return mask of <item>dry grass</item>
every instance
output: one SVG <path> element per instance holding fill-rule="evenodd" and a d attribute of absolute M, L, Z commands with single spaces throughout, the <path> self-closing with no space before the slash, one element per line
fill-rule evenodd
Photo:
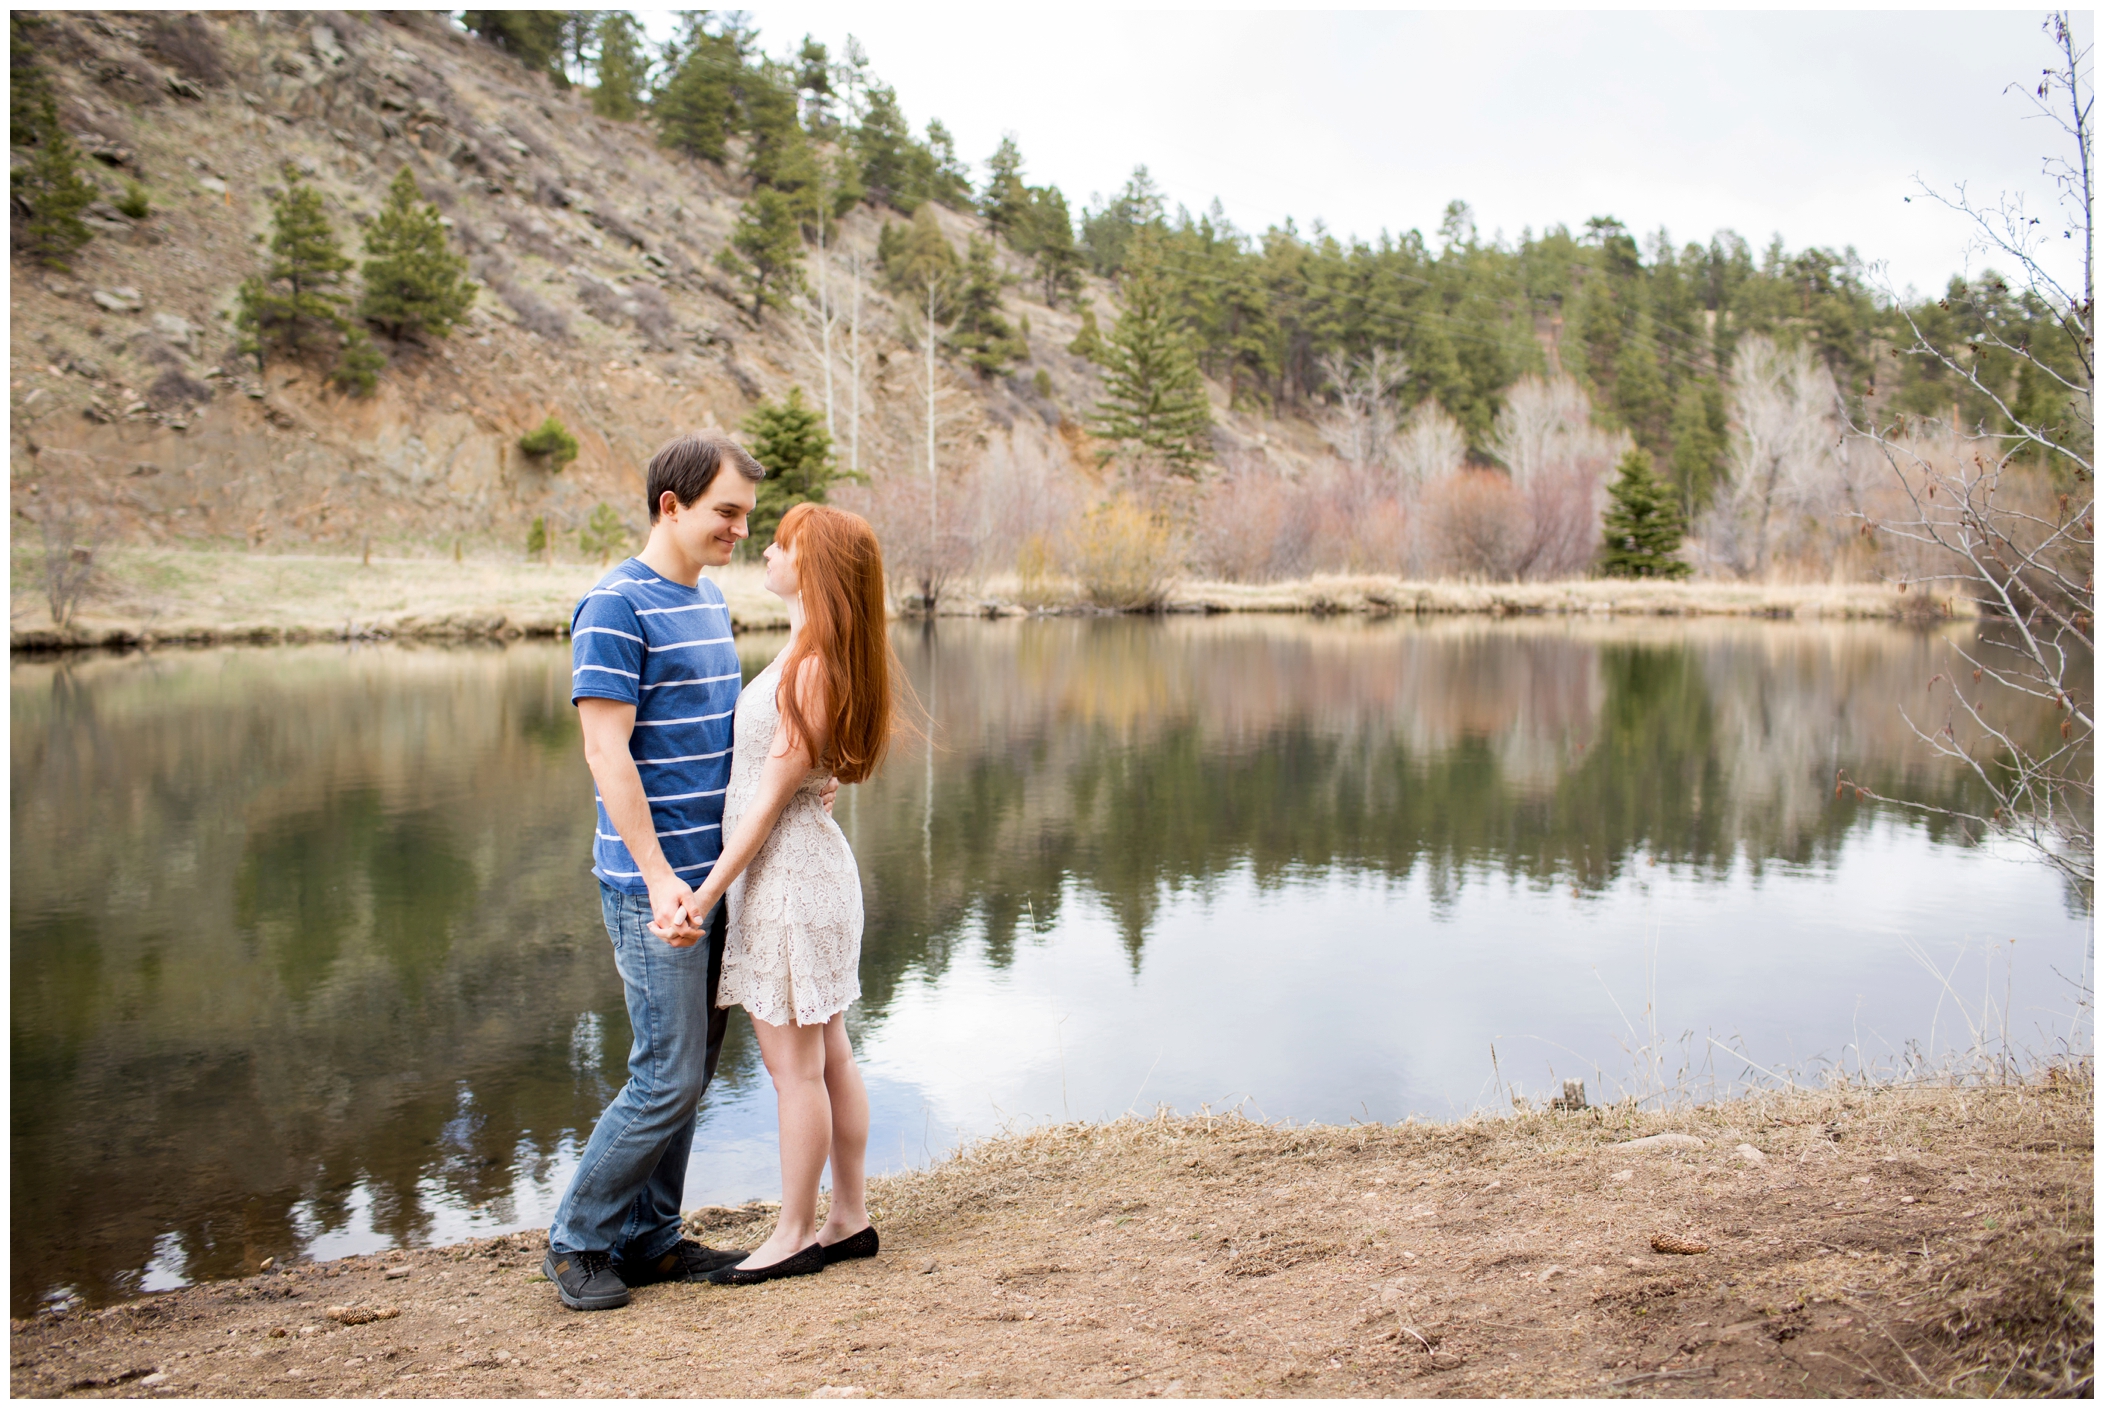
<path fill-rule="evenodd" d="M 343 557 L 135 547 L 107 550 L 98 564 L 98 578 L 68 630 L 55 630 L 38 581 L 40 553 L 18 540 L 12 561 L 11 638 L 15 647 L 232 640 L 288 642 L 381 636 L 408 639 L 502 638 L 563 633 L 576 601 L 605 570 L 600 564 L 417 558 Z M 785 626 L 781 602 L 761 589 L 759 568 L 740 565 L 710 574 L 723 589 L 740 628 Z"/>
<path fill-rule="evenodd" d="M 342 557 L 146 547 L 109 548 L 99 556 L 94 583 L 68 628 L 54 628 L 41 586 L 42 558 L 36 543 L 18 539 L 12 558 L 11 638 L 15 648 L 241 640 L 275 642 L 388 637 L 407 639 L 501 638 L 562 633 L 577 598 L 605 570 L 596 564 L 477 559 Z M 945 612 L 977 615 L 1156 604 L 1172 612 L 1663 615 L 1724 615 L 1819 619 L 1966 615 L 1971 604 L 1897 593 L 1883 586 L 1577 581 L 1499 584 L 1411 581 L 1395 577 L 1324 575 L 1263 585 L 1169 580 L 1156 555 L 1142 554 L 1155 567 L 1127 572 L 1091 569 L 1086 581 L 1052 575 L 1046 560 L 1026 577 L 998 576 L 947 598 Z M 715 572 L 741 630 L 785 627 L 782 604 L 760 587 L 760 568 L 743 564 Z M 1159 535 L 1159 525 L 1130 514 L 1132 532 Z"/>
<path fill-rule="evenodd" d="M 567 1314 L 537 1277 L 541 1234 L 320 1265 L 14 1326 L 14 1393 L 131 1393 L 150 1371 L 172 1392 L 214 1395 L 807 1395 L 826 1385 L 890 1396 L 2088 1395 L 2093 1375 L 2093 1078 L 2086 1062 L 2017 1086 L 1849 1088 L 1759 1095 L 1668 1114 L 1614 1108 L 1398 1126 L 1293 1127 L 1208 1115 L 1047 1127 L 980 1142 L 935 1167 L 878 1181 L 872 1192 L 884 1255 L 764 1289 L 652 1286 L 620 1314 Z M 771 1208 L 697 1210 L 691 1221 L 718 1245 L 757 1240 Z M 1628 1150 L 1621 1141 L 1667 1131 L 1695 1136 L 1702 1147 Z M 401 1315 L 351 1326 L 329 1306 L 396 1307 Z M 1654 1253 L 1661 1234 L 1709 1246 L 1693 1257 Z M 408 1267 L 407 1278 L 383 1280 L 382 1261 Z"/>

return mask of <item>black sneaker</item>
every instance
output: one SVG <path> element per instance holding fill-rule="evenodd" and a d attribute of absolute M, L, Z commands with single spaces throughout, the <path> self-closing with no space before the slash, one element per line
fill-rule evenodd
<path fill-rule="evenodd" d="M 551 1249 L 544 1260 L 543 1272 L 556 1289 L 560 1300 L 571 1309 L 585 1311 L 612 1309 L 624 1306 L 631 1300 L 628 1287 L 612 1270 L 610 1253 L 593 1251 L 559 1254 Z"/>
<path fill-rule="evenodd" d="M 691 1239 L 683 1238 L 673 1249 L 647 1263 L 621 1265 L 620 1276 L 628 1286 L 633 1287 L 663 1282 L 703 1281 L 718 1268 L 736 1265 L 748 1255 L 747 1251 L 710 1249 Z"/>

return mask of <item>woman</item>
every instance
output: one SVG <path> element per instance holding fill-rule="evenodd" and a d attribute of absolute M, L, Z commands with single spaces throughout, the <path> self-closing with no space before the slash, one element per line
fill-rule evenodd
<path fill-rule="evenodd" d="M 846 1035 L 843 1010 L 860 995 L 858 971 L 863 914 L 857 865 L 843 834 L 820 804 L 819 791 L 830 775 L 852 784 L 873 775 L 891 738 L 894 659 L 885 628 L 881 548 L 865 519 L 828 506 L 802 502 L 785 514 L 765 555 L 767 589 L 786 601 L 792 632 L 788 646 L 743 691 L 736 707 L 733 756 L 723 816 L 725 847 L 690 909 L 702 916 L 728 892 L 730 920 L 717 1005 L 746 1007 L 778 1096 L 782 1207 L 773 1235 L 741 1263 L 712 1272 L 710 1281 L 735 1285 L 818 1272 L 833 1262 L 876 1255 L 879 1240 L 864 1208 L 864 1162 L 869 1120 L 867 1096 Z M 815 1219 L 819 1179 L 830 1159 L 833 1177 L 830 1211 L 822 1228 Z"/>

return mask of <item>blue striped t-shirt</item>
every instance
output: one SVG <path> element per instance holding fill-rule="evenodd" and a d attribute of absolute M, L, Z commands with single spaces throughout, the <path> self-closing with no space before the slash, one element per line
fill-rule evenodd
<path fill-rule="evenodd" d="M 661 848 L 674 873 L 690 885 L 700 885 L 722 850 L 721 824 L 741 675 L 726 604 L 718 587 L 704 577 L 692 588 L 663 577 L 634 557 L 613 568 L 579 603 L 572 617 L 573 701 L 589 696 L 635 704 L 636 720 L 630 743 Z M 647 886 L 628 849 L 612 825 L 595 787 L 597 818 L 593 873 L 610 886 L 630 894 L 647 894 Z"/>

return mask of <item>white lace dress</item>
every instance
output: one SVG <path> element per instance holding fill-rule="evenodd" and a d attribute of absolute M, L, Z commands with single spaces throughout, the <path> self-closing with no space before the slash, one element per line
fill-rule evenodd
<path fill-rule="evenodd" d="M 749 866 L 728 888 L 727 943 L 717 1001 L 718 1007 L 742 1006 L 755 1017 L 773 1025 L 822 1023 L 860 997 L 859 962 L 864 913 L 857 865 L 846 838 L 819 800 L 829 772 L 818 768 L 807 775 Z M 755 794 L 780 721 L 776 696 L 784 656 L 779 656 L 743 690 L 736 707 L 732 765 L 726 794 L 722 834 L 727 842 Z"/>

